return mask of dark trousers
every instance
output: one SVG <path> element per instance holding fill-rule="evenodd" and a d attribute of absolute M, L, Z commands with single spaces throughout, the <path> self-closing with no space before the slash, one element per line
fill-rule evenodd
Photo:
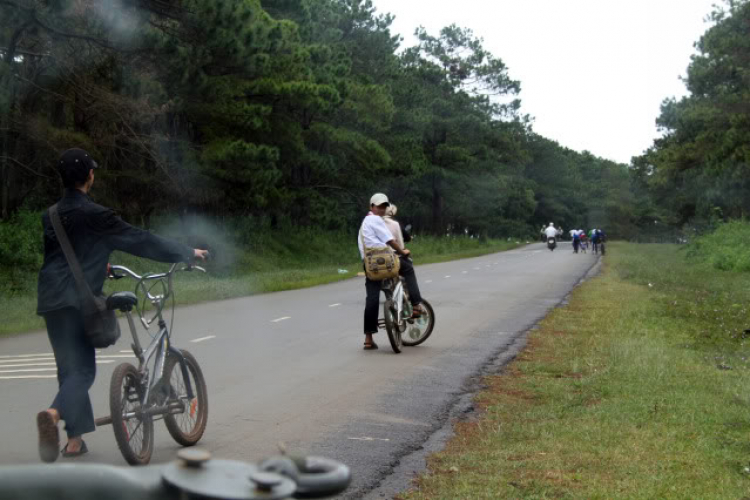
<path fill-rule="evenodd" d="M 379 302 L 381 287 L 381 282 L 369 280 L 367 277 L 365 283 L 367 295 L 365 311 L 364 312 L 364 334 L 376 334 L 378 330 Z M 421 304 L 422 300 L 413 264 L 411 260 L 400 255 L 400 269 L 399 274 L 404 277 L 407 291 L 409 295 L 410 303 L 414 306 Z"/>
<path fill-rule="evenodd" d="M 59 310 L 44 314 L 49 339 L 55 356 L 59 390 L 51 406 L 59 412 L 61 419 L 65 421 L 65 427 L 68 437 L 75 437 L 95 430 L 93 411 L 88 392 L 94 382 L 96 371 L 95 352 L 85 335 L 82 316 L 78 310 L 70 308 Z"/>

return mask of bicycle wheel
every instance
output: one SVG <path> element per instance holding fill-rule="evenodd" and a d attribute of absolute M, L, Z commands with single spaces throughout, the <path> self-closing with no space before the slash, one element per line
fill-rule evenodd
<path fill-rule="evenodd" d="M 396 315 L 396 309 L 391 299 L 387 299 L 384 304 L 384 316 L 386 329 L 389 341 L 394 352 L 396 353 L 400 353 L 402 349 L 402 339 L 401 332 Z"/>
<path fill-rule="evenodd" d="M 188 397 L 187 391 L 182 369 L 177 356 L 171 355 L 167 358 L 164 371 L 164 379 L 169 381 L 170 387 L 170 393 L 168 404 L 178 402 L 182 404 L 183 411 L 175 414 L 165 414 L 164 421 L 170 434 L 176 442 L 184 446 L 193 446 L 201 439 L 207 424 L 208 407 L 207 388 L 205 380 L 199 365 L 193 355 L 185 350 L 180 350 L 185 359 L 193 395 L 192 399 Z"/>
<path fill-rule="evenodd" d="M 435 320 L 434 310 L 429 302 L 423 299 L 422 304 L 424 312 L 420 317 L 415 319 L 406 321 L 406 331 L 402 336 L 402 343 L 406 346 L 416 346 L 426 341 L 433 331 Z"/>
<path fill-rule="evenodd" d="M 115 438 L 122 455 L 130 465 L 144 465 L 149 463 L 153 450 L 153 419 L 149 416 L 144 417 L 140 413 L 142 409 L 143 395 L 143 389 L 141 385 L 141 375 L 135 367 L 128 363 L 122 363 L 116 367 L 113 373 L 110 385 L 110 411 Z"/>

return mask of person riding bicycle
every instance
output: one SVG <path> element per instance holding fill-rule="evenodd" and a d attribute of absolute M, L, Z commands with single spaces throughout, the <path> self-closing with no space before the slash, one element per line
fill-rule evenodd
<path fill-rule="evenodd" d="M 382 217 L 388 227 L 397 243 L 403 248 L 405 248 L 405 242 L 409 242 L 412 238 L 410 234 L 405 233 L 399 222 L 394 219 L 397 213 L 397 206 L 391 203 L 386 209 L 385 215 Z"/>
<path fill-rule="evenodd" d="M 422 300 L 413 265 L 409 257 L 410 251 L 399 244 L 383 218 L 390 204 L 386 194 L 376 193 L 370 199 L 370 211 L 364 219 L 359 231 L 358 244 L 361 256 L 364 261 L 365 256 L 364 247 L 371 248 L 390 246 L 399 256 L 400 262 L 400 269 L 399 274 L 404 277 L 406 286 L 413 309 L 413 317 L 419 317 L 423 312 L 421 305 Z M 381 282 L 373 281 L 366 277 L 365 283 L 367 296 L 364 314 L 364 333 L 365 337 L 364 350 L 371 350 L 379 348 L 371 336 L 378 332 L 378 314 L 381 286 Z"/>
<path fill-rule="evenodd" d="M 606 239 L 604 233 L 601 229 L 594 229 L 591 237 L 591 241 L 594 249 L 594 252 L 597 253 L 600 246 Z"/>
<path fill-rule="evenodd" d="M 571 231 L 573 249 L 574 253 L 578 253 L 579 251 L 580 246 L 581 242 L 581 231 L 579 230 L 575 230 L 575 229 Z"/>
<path fill-rule="evenodd" d="M 580 236 L 580 248 L 583 253 L 586 253 L 588 248 L 588 243 L 589 239 L 586 232 L 580 228 L 579 232 Z"/>
<path fill-rule="evenodd" d="M 95 431 L 93 411 L 88 391 L 93 384 L 96 372 L 95 350 L 85 335 L 81 304 L 74 277 L 51 222 L 49 212 L 43 214 L 44 261 L 38 277 L 38 297 L 37 314 L 44 318 L 50 343 L 56 360 L 59 389 L 50 407 L 37 414 L 40 458 L 46 462 L 54 462 L 61 453 L 63 457 L 77 457 L 88 451 L 81 435 Z M 206 258 L 207 250 L 194 249 L 180 243 L 157 236 L 127 224 L 111 210 L 94 203 L 88 195 L 95 178 L 94 172 L 99 166 L 85 150 L 74 148 L 64 152 L 59 159 L 57 167 L 65 189 L 63 196 L 57 204 L 59 215 L 64 229 L 83 270 L 85 280 L 94 294 L 99 294 L 103 288 L 110 254 L 116 250 L 163 262 L 180 262 Z M 60 450 L 58 423 L 64 420 L 68 443 Z"/>

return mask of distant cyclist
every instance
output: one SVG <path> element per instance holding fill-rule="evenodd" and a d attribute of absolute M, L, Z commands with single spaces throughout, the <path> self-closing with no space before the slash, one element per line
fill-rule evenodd
<path fill-rule="evenodd" d="M 580 246 L 581 242 L 581 231 L 577 230 L 572 230 L 571 232 L 573 249 L 574 253 L 578 253 L 579 251 Z"/>
<path fill-rule="evenodd" d="M 601 245 L 605 242 L 606 237 L 603 231 L 599 229 L 594 229 L 592 233 L 591 239 L 594 253 L 598 253 L 601 248 Z"/>

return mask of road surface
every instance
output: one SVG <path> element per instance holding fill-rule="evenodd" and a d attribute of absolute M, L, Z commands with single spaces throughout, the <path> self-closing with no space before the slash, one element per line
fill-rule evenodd
<path fill-rule="evenodd" d="M 470 382 L 566 296 L 598 261 L 593 254 L 573 254 L 565 243 L 553 253 L 540 243 L 495 255 L 416 267 L 422 293 L 433 305 L 437 320 L 434 332 L 426 343 L 394 355 L 384 332 L 376 335 L 379 351 L 363 351 L 362 318 L 365 294 L 363 277 L 303 290 L 253 296 L 177 309 L 173 341 L 176 346 L 192 351 L 201 365 L 209 387 L 209 423 L 201 444 L 216 457 L 255 461 L 276 453 L 281 442 L 293 453 L 314 453 L 344 461 L 352 467 L 355 481 L 345 497 L 384 496 L 372 490 L 387 480 L 401 460 L 422 447 L 445 423 L 452 407 L 471 387 Z M 44 331 L 0 339 L 0 385 L 3 452 L 0 464 L 39 463 L 36 446 L 35 414 L 50 403 L 56 391 L 55 363 Z M 96 417 L 108 414 L 108 384 L 113 369 L 119 362 L 132 361 L 126 328 L 118 344 L 98 353 L 97 381 L 91 391 Z M 123 464 L 110 427 L 102 427 L 85 438 L 91 452 L 77 461 Z M 171 460 L 178 448 L 160 422 L 156 422 L 154 463 Z M 400 476 L 411 474 L 401 466 Z"/>

